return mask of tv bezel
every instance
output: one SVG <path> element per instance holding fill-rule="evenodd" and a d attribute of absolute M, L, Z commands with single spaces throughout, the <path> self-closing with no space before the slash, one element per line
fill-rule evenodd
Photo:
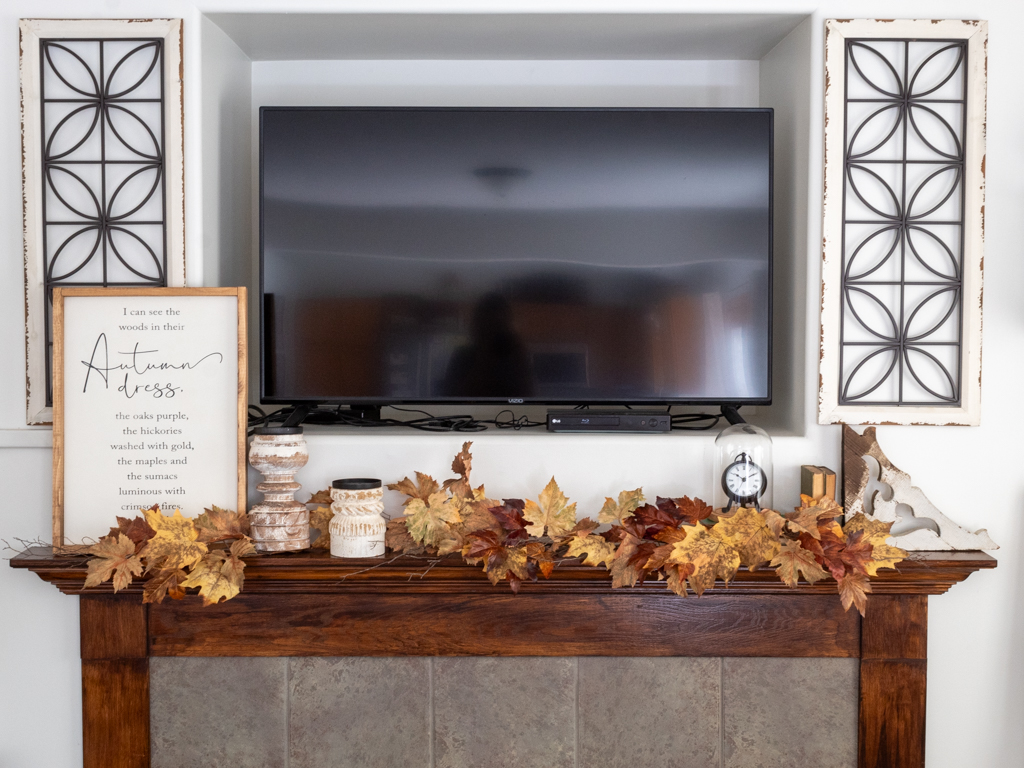
<path fill-rule="evenodd" d="M 259 340 L 259 391 L 261 404 L 389 406 L 394 405 L 439 405 L 462 406 L 514 405 L 535 406 L 584 405 L 607 406 L 622 405 L 705 406 L 709 405 L 748 406 L 768 405 L 772 403 L 773 366 L 774 256 L 774 109 L 769 107 L 716 108 L 664 107 L 483 107 L 367 106 L 259 106 L 258 184 L 259 184 Z M 762 398 L 739 398 L 717 397 L 695 398 L 563 399 L 540 397 L 509 398 L 505 397 L 476 397 L 396 398 L 387 396 L 377 397 L 334 397 L 315 399 L 266 396 L 266 354 L 264 260 L 264 114 L 276 111 L 302 112 L 325 111 L 338 112 L 359 111 L 508 112 L 670 112 L 765 113 L 769 116 L 768 135 L 769 198 L 768 203 L 768 256 L 767 395 Z"/>

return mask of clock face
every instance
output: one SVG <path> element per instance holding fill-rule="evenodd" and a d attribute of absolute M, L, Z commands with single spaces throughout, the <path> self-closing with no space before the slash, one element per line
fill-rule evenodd
<path fill-rule="evenodd" d="M 738 462 L 729 466 L 725 472 L 724 483 L 729 492 L 737 499 L 756 499 L 761 495 L 764 489 L 764 476 L 759 466 L 751 462 Z"/>

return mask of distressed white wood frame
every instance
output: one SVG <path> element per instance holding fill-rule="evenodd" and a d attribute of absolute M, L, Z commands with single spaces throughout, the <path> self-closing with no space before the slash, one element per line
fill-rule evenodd
<path fill-rule="evenodd" d="M 823 233 L 819 397 L 818 422 L 824 424 L 976 425 L 980 424 L 982 316 L 982 281 L 984 224 L 987 43 L 987 21 L 938 20 L 826 20 Z M 963 191 L 964 203 L 960 345 L 960 405 L 840 405 L 841 385 L 841 332 L 845 170 L 846 160 L 846 43 L 848 38 L 967 40 L 966 101 Z"/>
<path fill-rule="evenodd" d="M 43 250 L 43 196 L 45 188 L 41 173 L 43 152 L 42 139 L 40 41 L 46 39 L 112 38 L 116 39 L 163 38 L 164 73 L 163 71 L 165 212 L 166 234 L 166 277 L 168 288 L 186 285 L 184 242 L 184 203 L 182 70 L 183 32 L 181 19 L 21 19 L 20 24 L 20 57 L 23 179 L 23 205 L 26 323 L 26 403 L 28 424 L 52 424 L 52 408 L 46 405 L 47 352 L 45 338 L 46 309 L 43 292 L 47 258 Z"/>

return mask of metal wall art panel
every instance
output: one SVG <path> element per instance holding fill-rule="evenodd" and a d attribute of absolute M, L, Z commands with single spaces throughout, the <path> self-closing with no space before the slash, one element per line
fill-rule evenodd
<path fill-rule="evenodd" d="M 981 274 L 983 235 L 986 23 L 982 22 L 829 20 L 826 25 L 826 114 L 821 367 L 818 421 L 855 423 L 978 424 L 980 415 Z"/>
<path fill-rule="evenodd" d="M 22 20 L 22 67 L 26 286 L 28 354 L 28 423 L 48 423 L 51 398 L 51 291 L 56 286 L 179 286 L 184 284 L 181 98 L 181 20 Z"/>

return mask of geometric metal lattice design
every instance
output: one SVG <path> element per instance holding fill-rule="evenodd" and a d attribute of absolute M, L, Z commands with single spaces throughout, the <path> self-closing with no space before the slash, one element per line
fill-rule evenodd
<path fill-rule="evenodd" d="M 167 286 L 167 231 L 165 145 L 164 38 L 40 39 L 40 100 L 42 136 L 42 256 L 44 260 L 43 284 L 45 316 L 46 381 L 49 386 L 52 336 L 50 305 L 53 286 Z M 46 403 L 52 402 L 48 385 Z"/>
<path fill-rule="evenodd" d="M 961 405 L 964 301 L 965 167 L 967 141 L 968 48 L 966 40 L 849 38 L 845 42 L 844 169 L 840 295 L 838 404 L 882 406 L 957 406 Z"/>

